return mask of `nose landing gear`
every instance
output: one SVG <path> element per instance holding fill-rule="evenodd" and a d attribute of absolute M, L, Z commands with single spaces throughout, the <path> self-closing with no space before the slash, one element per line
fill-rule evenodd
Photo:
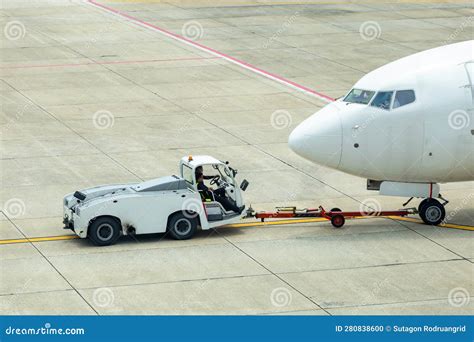
<path fill-rule="evenodd" d="M 444 219 L 446 215 L 446 211 L 444 206 L 449 202 L 444 199 L 440 194 L 439 198 L 445 202 L 441 203 L 437 199 L 431 198 L 426 198 L 419 204 L 418 209 L 419 215 L 422 220 L 425 224 L 432 225 L 437 225 L 441 223 Z"/>

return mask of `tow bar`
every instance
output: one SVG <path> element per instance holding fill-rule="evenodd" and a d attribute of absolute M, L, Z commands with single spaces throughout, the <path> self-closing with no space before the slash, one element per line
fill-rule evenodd
<path fill-rule="evenodd" d="M 315 218 L 324 218 L 330 221 L 334 228 L 340 228 L 345 224 L 345 220 L 357 217 L 393 216 L 398 216 L 403 217 L 412 214 L 416 214 L 416 209 L 414 208 L 404 209 L 392 211 L 351 211 L 345 212 L 338 208 L 334 208 L 327 212 L 321 205 L 319 208 L 311 209 L 298 209 L 295 207 L 277 207 L 277 212 L 267 212 L 265 211 L 254 213 L 254 217 L 261 220 L 261 222 L 268 218 L 306 218 L 310 217 Z"/>

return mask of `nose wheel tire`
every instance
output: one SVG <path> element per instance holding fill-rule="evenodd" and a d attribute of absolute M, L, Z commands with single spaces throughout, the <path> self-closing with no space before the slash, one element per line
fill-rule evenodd
<path fill-rule="evenodd" d="M 420 203 L 418 207 L 418 212 L 421 212 L 422 211 L 422 207 L 428 202 L 432 199 L 428 198 L 424 198 L 426 199 L 423 199 Z"/>
<path fill-rule="evenodd" d="M 182 213 L 176 213 L 169 219 L 168 226 L 168 231 L 173 238 L 177 240 L 181 240 L 190 239 L 195 233 L 197 229 L 197 221 L 196 217 L 192 217 L 191 215 Z"/>
<path fill-rule="evenodd" d="M 88 232 L 88 236 L 91 241 L 98 246 L 105 246 L 114 244 L 120 236 L 121 232 L 121 225 L 119 221 L 111 217 L 99 217 L 90 224 Z"/>
<path fill-rule="evenodd" d="M 438 225 L 444 220 L 446 213 L 444 206 L 440 202 L 432 198 L 423 200 L 420 204 L 419 209 L 419 214 L 424 223 L 430 225 Z"/>

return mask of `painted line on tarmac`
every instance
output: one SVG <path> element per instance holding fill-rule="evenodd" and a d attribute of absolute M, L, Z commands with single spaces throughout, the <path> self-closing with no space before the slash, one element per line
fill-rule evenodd
<path fill-rule="evenodd" d="M 334 99 L 326 95 L 287 79 L 281 76 L 268 72 L 253 65 L 238 59 L 214 49 L 196 42 L 177 34 L 132 16 L 128 14 L 108 6 L 102 4 L 93 0 L 87 0 L 87 3 L 93 6 L 125 19 L 138 25 L 158 32 L 170 38 L 208 53 L 215 56 L 220 57 L 225 60 L 252 72 L 304 93 L 315 97 L 327 103 L 334 101 Z"/>
<path fill-rule="evenodd" d="M 291 224 L 304 223 L 319 222 L 328 221 L 327 219 L 323 218 L 313 218 L 311 219 L 291 219 L 287 220 L 267 221 L 263 222 L 243 223 L 231 224 L 223 226 L 221 227 L 224 228 L 231 228 L 252 227 L 257 226 L 278 225 L 284 225 Z"/>
<path fill-rule="evenodd" d="M 258 222 L 241 223 L 226 225 L 219 228 L 234 228 L 257 227 L 262 227 L 276 225 L 286 225 L 307 223 L 320 222 L 327 222 L 330 224 L 328 220 L 324 218 L 312 218 L 308 219 L 292 219 Z M 57 241 L 77 239 L 80 238 L 76 235 L 63 235 L 61 236 L 37 237 L 30 238 L 10 239 L 0 240 L 0 245 L 15 244 L 35 242 L 40 242 Z M 423 221 L 413 218 L 406 218 L 394 216 L 379 216 L 375 217 L 369 216 L 367 217 L 355 217 L 352 219 L 370 219 L 387 218 L 400 221 L 405 221 L 422 224 L 424 225 Z M 460 225 L 447 223 L 445 224 L 441 224 L 437 226 L 442 228 L 463 230 L 474 231 L 474 226 L 464 225 Z"/>
<path fill-rule="evenodd" d="M 276 225 L 285 225 L 290 224 L 305 223 L 327 221 L 326 219 L 322 218 L 314 218 L 312 219 L 306 219 L 286 220 L 274 221 L 260 222 L 246 223 L 225 225 L 219 228 L 238 228 L 259 226 Z M 59 236 L 39 237 L 30 238 L 10 239 L 0 240 L 0 245 L 13 244 L 25 243 L 34 242 L 39 242 L 56 241 L 77 239 L 80 237 L 76 235 L 63 235 Z"/>
<path fill-rule="evenodd" d="M 26 238 L 14 239 L 10 239 L 0 240 L 0 245 L 24 243 L 37 242 L 55 241 L 68 240 L 80 238 L 76 235 L 64 235 L 60 236 L 56 236 L 40 237 Z"/>
<path fill-rule="evenodd" d="M 4 65 L 0 66 L 0 69 L 18 69 L 41 68 L 68 67 L 73 67 L 95 65 L 111 65 L 134 64 L 150 63 L 167 62 L 184 61 L 203 60 L 222 59 L 218 56 L 214 56 L 212 57 L 189 57 L 166 59 L 137 60 L 113 61 L 97 61 L 81 63 L 75 63 L 53 64 L 43 64 L 21 65 L 14 65 L 10 66 Z"/>
<path fill-rule="evenodd" d="M 331 0 L 321 1 L 317 0 L 311 1 L 280 1 L 262 0 L 250 1 L 235 0 L 233 1 L 224 1 L 216 7 L 218 8 L 235 7 L 264 7 L 290 5 L 349 5 L 360 4 L 364 5 L 377 4 L 381 0 L 372 0 L 358 1 L 356 2 L 348 0 L 339 0 L 329 1 Z M 109 2 L 116 3 L 159 4 L 168 3 L 171 1 L 159 0 L 109 0 Z M 209 6 L 209 0 L 192 0 L 184 1 L 182 0 L 178 3 L 186 8 L 198 8 L 200 7 L 186 6 L 187 3 L 195 5 L 200 3 L 207 7 Z M 420 3 L 461 3 L 466 2 L 463 0 L 415 0 Z M 398 4 L 411 3 L 416 2 L 412 0 L 399 0 Z M 391 1 L 395 3 L 398 1 Z"/>
<path fill-rule="evenodd" d="M 444 223 L 437 226 L 435 227 L 449 228 L 454 229 L 465 230 L 474 231 L 474 226 L 466 225 L 461 225 L 448 223 Z M 431 226 L 425 224 L 422 220 L 413 218 L 403 217 L 389 216 L 389 218 L 401 221 L 405 221 L 410 222 L 422 224 L 428 227 L 430 227 Z"/>

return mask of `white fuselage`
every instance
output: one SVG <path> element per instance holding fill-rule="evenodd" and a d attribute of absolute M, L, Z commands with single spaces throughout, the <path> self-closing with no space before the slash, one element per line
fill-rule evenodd
<path fill-rule="evenodd" d="M 347 96 L 328 105 L 299 125 L 292 133 L 289 139 L 290 147 L 298 154 L 312 161 L 355 175 L 374 180 L 387 180 L 399 182 L 419 182 L 428 183 L 466 181 L 474 180 L 474 71 L 474 41 L 468 41 L 422 52 L 388 64 L 368 74 L 355 84 Z"/>

